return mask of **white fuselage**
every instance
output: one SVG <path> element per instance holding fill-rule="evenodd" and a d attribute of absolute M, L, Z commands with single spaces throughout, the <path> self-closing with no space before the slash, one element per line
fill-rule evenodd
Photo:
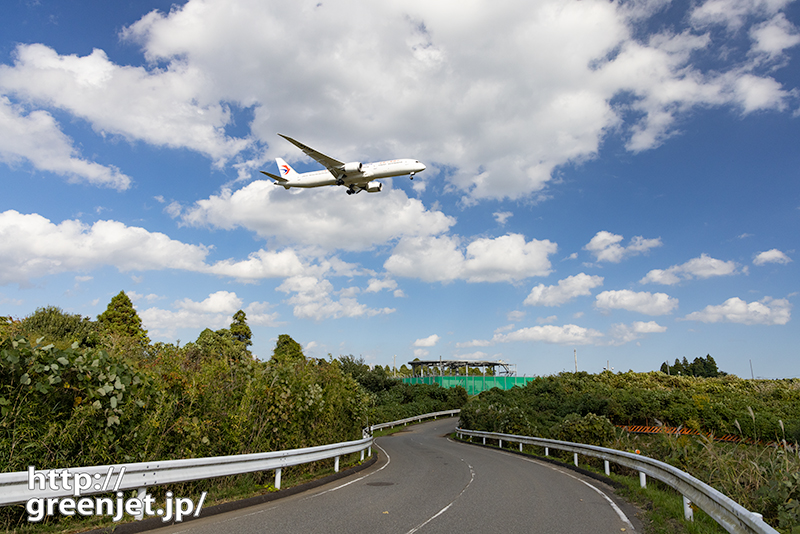
<path fill-rule="evenodd" d="M 413 174 L 425 170 L 426 166 L 417 160 L 409 159 L 398 159 L 373 163 L 362 164 L 360 171 L 343 173 L 336 177 L 329 169 L 298 174 L 287 181 L 275 185 L 281 185 L 288 189 L 290 187 L 303 187 L 307 188 L 334 185 L 338 185 L 337 179 L 344 180 L 342 185 L 363 184 L 378 179 Z"/>

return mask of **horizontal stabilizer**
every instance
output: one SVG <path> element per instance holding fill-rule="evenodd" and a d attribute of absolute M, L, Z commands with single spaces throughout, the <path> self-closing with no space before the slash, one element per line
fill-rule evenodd
<path fill-rule="evenodd" d="M 278 176 L 264 171 L 259 171 L 263 174 L 281 183 L 288 182 L 288 180 L 284 178 Z"/>

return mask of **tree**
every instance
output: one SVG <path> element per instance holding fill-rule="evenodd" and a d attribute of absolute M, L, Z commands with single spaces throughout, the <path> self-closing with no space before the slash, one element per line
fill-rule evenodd
<path fill-rule="evenodd" d="M 233 316 L 233 320 L 229 329 L 230 333 L 234 340 L 242 344 L 246 347 L 252 346 L 252 333 L 246 321 L 246 313 L 242 310 L 238 310 Z"/>
<path fill-rule="evenodd" d="M 98 323 L 104 332 L 114 337 L 129 338 L 134 340 L 139 344 L 143 346 L 149 345 L 150 341 L 147 335 L 147 330 L 143 329 L 141 320 L 136 311 L 131 301 L 124 291 L 119 291 L 121 292 L 112 298 L 105 312 L 97 316 Z"/>
<path fill-rule="evenodd" d="M 97 325 L 87 317 L 83 317 L 79 314 L 72 314 L 66 313 L 56 306 L 48 306 L 43 308 L 37 308 L 35 312 L 21 321 L 18 331 L 33 341 L 40 337 L 44 337 L 47 343 L 53 343 L 63 349 L 68 347 L 74 342 L 78 342 L 80 347 L 94 347 L 98 345 L 100 340 Z"/>
<path fill-rule="evenodd" d="M 294 340 L 287 334 L 281 334 L 278 338 L 272 357 L 273 360 L 279 363 L 295 362 L 304 361 L 305 359 L 301 345 Z"/>

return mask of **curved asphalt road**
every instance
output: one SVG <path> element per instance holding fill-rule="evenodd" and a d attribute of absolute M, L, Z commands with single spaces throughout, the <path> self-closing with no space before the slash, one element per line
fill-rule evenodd
<path fill-rule="evenodd" d="M 353 476 L 292 496 L 265 504 L 159 529 L 157 533 L 189 532 L 193 534 L 232 532 L 245 534 L 294 532 L 329 534 L 347 533 L 366 534 L 379 533 L 420 534 L 459 533 L 529 533 L 556 534 L 633 532 L 631 507 L 614 496 L 610 489 L 597 481 L 583 478 L 570 470 L 507 453 L 450 441 L 444 437 L 455 429 L 457 417 L 411 426 L 407 430 L 376 440 L 382 450 L 381 459 L 374 466 Z"/>

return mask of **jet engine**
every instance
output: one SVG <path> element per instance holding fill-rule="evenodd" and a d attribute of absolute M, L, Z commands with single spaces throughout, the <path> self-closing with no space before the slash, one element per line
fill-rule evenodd
<path fill-rule="evenodd" d="M 362 168 L 362 164 L 359 162 L 353 162 L 344 164 L 343 170 L 346 175 L 356 174 L 361 172 Z"/>
<path fill-rule="evenodd" d="M 366 187 L 366 192 L 371 193 L 380 192 L 383 184 L 380 182 L 372 181 L 374 182 L 369 182 Z"/>

